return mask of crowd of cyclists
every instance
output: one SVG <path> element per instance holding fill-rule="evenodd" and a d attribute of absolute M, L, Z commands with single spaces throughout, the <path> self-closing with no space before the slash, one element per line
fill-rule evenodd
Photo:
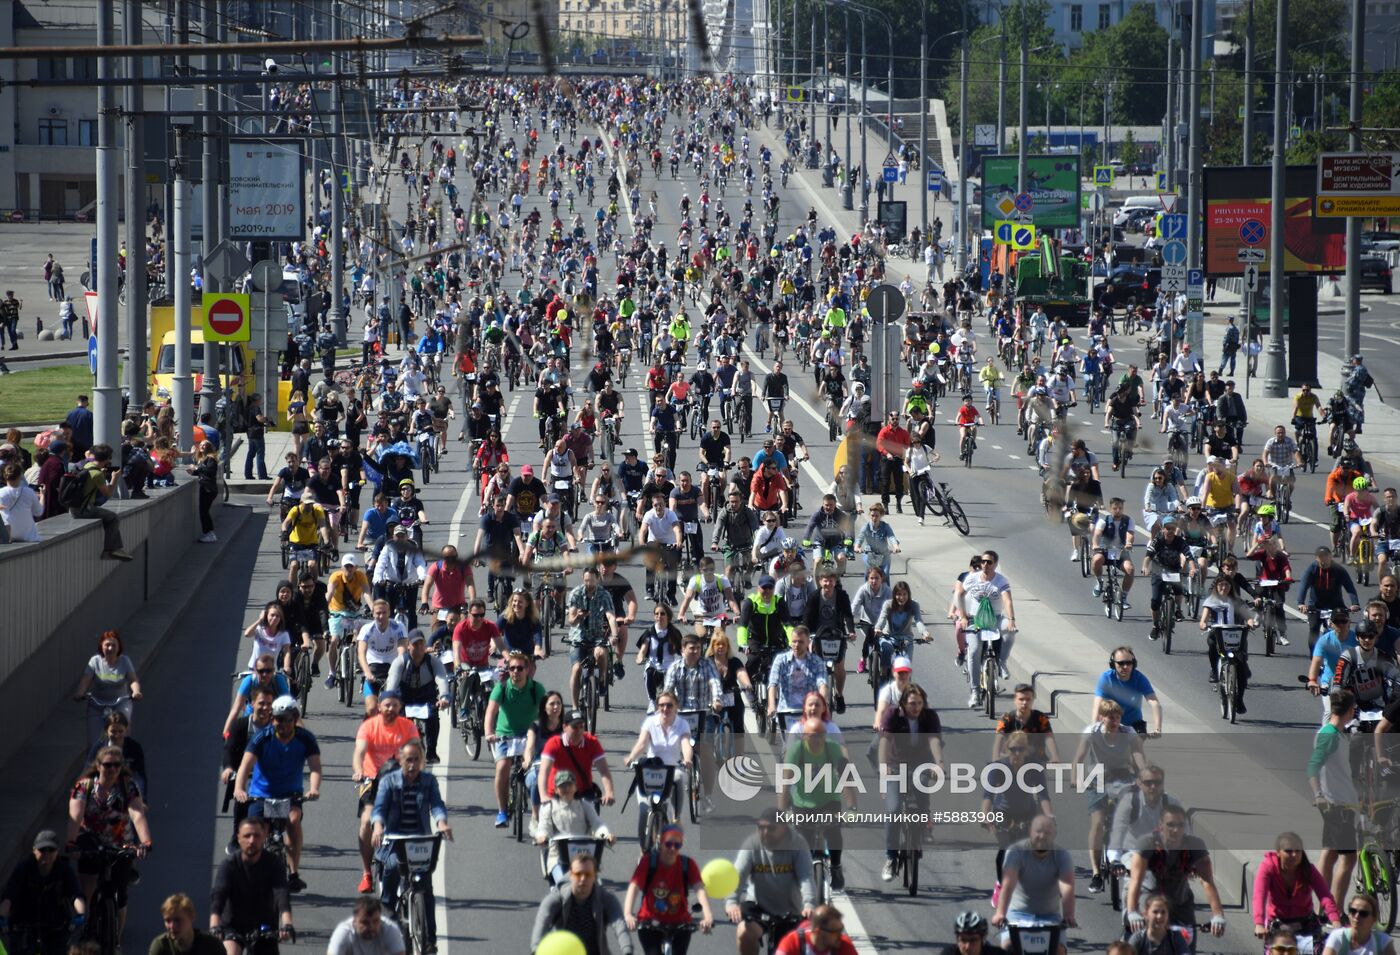
<path fill-rule="evenodd" d="M 1359 761 L 1388 762 L 1388 750 L 1346 741 L 1400 725 L 1388 704 L 1400 596 L 1387 559 L 1400 545 L 1395 490 L 1380 494 L 1358 443 L 1361 400 L 1346 389 L 1329 409 L 1306 387 L 1255 458 L 1244 456 L 1247 417 L 1232 381 L 1206 371 L 1181 338 L 1174 305 L 1092 317 L 1082 349 L 1067 326 L 1009 299 L 1001 275 L 926 276 L 923 310 L 907 318 L 902 356 L 913 381 L 900 409 L 872 417 L 867 293 L 886 276 L 887 235 L 873 228 L 851 234 L 784 208 L 778 189 L 808 152 L 803 127 L 734 80 L 476 80 L 395 88 L 390 159 L 374 178 L 401 182 L 410 207 L 392 247 L 351 236 L 363 262 L 386 264 L 398 286 L 390 296 L 365 267 L 353 290 L 365 314 L 360 362 L 301 383 L 303 431 L 270 485 L 287 573 L 244 634 L 252 645 L 225 724 L 223 774 L 235 827 L 214 879 L 209 923 L 231 955 L 296 939 L 292 897 L 305 890 L 303 816 L 321 793 L 323 765 L 310 710 L 333 697 L 363 711 L 353 749 L 361 900 L 330 942 L 333 951 L 437 950 L 432 871 L 454 831 L 434 768 L 455 732 L 494 760 L 495 826 L 537 843 L 550 885 L 533 924 L 532 950 L 557 929 L 574 933 L 588 952 L 686 953 L 692 930 L 711 932 L 723 906 L 740 953 L 854 952 L 839 905 L 847 881 L 840 824 L 788 824 L 784 810 L 834 810 L 845 794 L 821 785 L 783 786 L 733 859 L 740 883 L 715 899 L 684 842 L 712 813 L 725 759 L 769 745 L 784 761 L 844 767 L 855 758 L 838 722 L 855 704 L 852 673 L 872 688 L 872 762 L 884 768 L 943 758 L 942 724 L 912 662 L 932 623 L 950 620 L 973 707 L 993 706 L 1016 640 L 1016 604 L 996 551 L 980 550 L 953 587 L 945 613 L 924 611 L 894 559 L 904 547 L 886 516 L 909 501 L 920 524 L 948 510 L 932 473 L 939 402 L 958 431 L 958 460 L 974 467 L 978 428 L 999 424 L 1002 385 L 1017 399 L 1016 427 L 1041 469 L 1041 498 L 1108 613 L 1121 619 L 1137 580 L 1149 579 L 1153 643 L 1190 616 L 1208 636 L 1210 677 L 1229 713 L 1246 715 L 1247 627 L 1286 647 L 1286 607 L 1308 618 L 1309 689 L 1325 698 L 1310 774 L 1323 813 L 1325 852 L 1314 867 L 1296 833 L 1283 833 L 1254 876 L 1254 931 L 1271 953 L 1392 951 L 1377 897 L 1350 893 L 1356 807 L 1375 797 Z M 1130 645 L 1113 651 L 1073 760 L 1106 767 L 1111 789 L 1090 802 L 1091 895 L 1109 891 L 1123 915 L 1119 955 L 1195 951 L 1197 881 L 1217 937 L 1227 928 L 1210 856 L 1145 745 L 1163 731 L 1163 710 Z M 139 687 L 113 633 L 90 662 L 82 697 L 95 709 L 91 766 L 71 792 L 68 838 L 42 832 L 0 901 L 0 924 L 57 945 L 78 926 L 108 949 L 119 940 L 133 864 L 152 848 L 162 820 L 146 808 L 144 755 L 129 732 Z M 991 910 L 962 912 L 951 927 L 959 954 L 1061 950 L 1075 920 L 1075 874 L 1049 799 L 1015 790 L 985 795 L 982 816 L 998 847 Z M 1297 471 L 1336 458 L 1325 485 L 1334 539 L 1295 580 L 1284 538 Z M 1127 476 L 1139 433 L 1156 425 L 1171 453 L 1148 473 L 1137 523 L 1127 494 L 1105 498 L 1098 458 L 1068 412 L 1086 404 L 1112 434 L 1112 471 Z M 1013 768 L 1060 757 L 1055 735 L 1029 684 L 1015 684 L 990 757 Z M 449 541 L 418 492 L 446 469 L 467 473 L 478 504 L 473 537 Z M 819 394 L 830 440 L 846 437 L 847 457 L 832 482 L 815 482 L 789 402 Z M 637 799 L 638 857 L 621 900 L 599 880 L 618 800 Z M 937 837 L 887 823 L 881 881 L 917 891 L 919 847 Z M 632 663 L 648 702 L 635 738 L 604 738 L 598 729 Z M 162 910 L 173 950 L 202 946 L 189 899 L 173 895 Z M 1112 351 L 1119 324 L 1151 331 L 1143 368 Z M 687 184 L 674 211 L 643 185 L 648 171 Z M 568 685 L 542 682 L 557 644 L 568 644 Z M 323 243 L 306 243 L 288 261 L 322 277 Z M 1352 631 L 1362 601 L 1345 565 L 1380 588 Z M 510 419 L 515 406 L 539 420 L 528 439 Z M 458 112 L 474 115 L 475 137 L 458 136 Z M 75 848 L 81 885 L 58 852 Z M 674 246 L 661 237 L 661 218 L 677 223 Z"/>

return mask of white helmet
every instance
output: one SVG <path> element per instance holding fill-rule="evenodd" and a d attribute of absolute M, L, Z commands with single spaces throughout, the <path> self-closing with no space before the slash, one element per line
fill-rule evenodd
<path fill-rule="evenodd" d="M 293 696 L 287 695 L 276 698 L 272 705 L 272 716 L 276 718 L 290 714 L 295 717 L 300 715 L 299 706 L 297 701 Z"/>
<path fill-rule="evenodd" d="M 1185 503 L 1187 507 L 1196 506 L 1201 506 L 1203 502 L 1200 496 L 1192 496 L 1187 498 Z"/>

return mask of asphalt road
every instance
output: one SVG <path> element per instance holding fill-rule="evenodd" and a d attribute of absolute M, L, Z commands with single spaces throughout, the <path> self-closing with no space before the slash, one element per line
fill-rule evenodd
<path fill-rule="evenodd" d="M 180 623 L 188 638 L 173 642 L 144 682 L 155 689 L 141 711 L 154 795 L 152 822 L 159 851 L 144 865 L 142 883 L 135 891 L 127 944 L 142 944 L 159 930 L 158 903 L 170 891 L 188 891 L 205 911 L 207 883 L 229 834 L 229 819 L 216 815 L 223 788 L 217 782 L 219 728 L 226 710 L 230 675 L 247 657 L 239 635 L 283 577 L 272 520 L 246 529 L 200 607 Z M 950 732 L 987 732 L 987 720 L 965 708 L 966 686 L 951 660 L 951 633 L 942 620 L 950 579 L 943 568 L 963 564 L 973 548 L 996 547 L 1021 601 L 1033 598 L 1071 625 L 1090 631 L 1105 651 L 1123 642 L 1137 646 L 1154 682 L 1169 686 L 1202 718 L 1214 713 L 1215 696 L 1206 683 L 1204 654 L 1184 641 L 1170 658 L 1149 655 L 1145 592 L 1137 593 L 1123 623 L 1105 622 L 1076 566 L 1068 562 L 1065 530 L 1046 522 L 1036 500 L 1037 478 L 1010 423 L 985 430 L 973 470 L 942 469 L 972 519 L 973 538 L 965 543 L 943 528 L 918 528 L 909 516 L 893 518 L 913 566 L 903 565 L 935 633 L 935 645 L 918 651 L 915 673 Z M 489 764 L 468 761 L 459 741 L 444 741 L 439 768 L 457 840 L 444 854 L 439 889 L 441 951 L 480 944 L 524 951 L 533 911 L 544 890 L 536 851 L 493 829 Z M 936 840 L 925 861 L 927 888 L 915 901 L 892 891 L 879 879 L 880 852 L 851 850 L 847 855 L 847 889 L 840 900 L 864 952 L 916 949 L 950 938 L 953 914 L 966 907 L 988 911 L 993 852 L 940 849 Z M 359 875 L 349 760 L 359 710 L 336 707 L 327 690 L 313 689 L 307 725 L 321 741 L 326 772 L 323 799 L 307 811 L 306 891 L 294 900 L 301 949 L 322 947 L 332 926 L 347 915 Z M 1256 734 L 1263 758 L 1298 759 L 1280 728 L 1311 731 L 1315 710 L 1293 681 L 1305 664 L 1297 640 L 1290 650 L 1272 660 L 1257 656 L 1247 719 L 1237 730 Z M 421 492 L 433 524 L 426 529 L 429 553 L 448 539 L 472 541 L 477 503 L 465 480 L 465 452 L 455 444 L 436 480 Z M 639 669 L 630 665 L 610 713 L 601 715 L 601 734 L 617 774 L 645 711 Z M 1068 939 L 1075 950 L 1099 949 L 1117 933 L 1117 919 L 1104 900 L 1086 895 L 1087 855 L 1080 849 L 1079 930 Z M 829 481 L 834 450 L 816 413 L 797 401 L 791 412 L 813 455 L 802 479 L 809 508 L 816 476 Z M 508 396 L 505 438 L 518 462 L 538 460 L 528 392 Z M 620 892 L 636 853 L 630 806 L 625 817 L 612 808 L 604 816 L 622 839 L 603 861 L 606 881 Z M 673 248 L 678 201 L 687 184 L 644 177 L 643 192 L 660 192 L 661 236 Z M 1202 943 L 1204 951 L 1253 951 L 1243 914 L 1235 911 L 1227 939 Z M 624 445 L 643 447 L 637 408 L 641 399 L 635 375 L 628 385 Z M 1320 520 L 1321 477 L 1302 477 L 1297 497 L 1302 516 Z M 847 695 L 851 706 L 841 723 L 849 729 L 868 725 L 871 713 L 862 681 Z M 1139 501 L 1146 474 L 1136 466 L 1129 480 L 1105 475 L 1105 491 Z M 1297 520 L 1286 534 L 1293 552 L 1304 553 L 1325 536 L 1319 528 Z M 693 950 L 702 955 L 732 951 L 733 931 L 725 926 L 710 938 L 696 937 Z M 540 679 L 551 688 L 565 685 L 568 664 L 559 653 L 540 667 Z M 784 222 L 789 228 L 810 202 L 792 191 L 784 195 Z M 1106 440 L 1081 414 L 1076 422 L 1096 450 L 1106 451 Z M 644 580 L 640 567 L 629 567 L 624 575 L 639 589 Z M 953 432 L 943 425 L 939 440 L 946 450 Z M 1056 726 L 1065 736 L 1081 728 L 1063 721 Z M 1023 634 L 1022 640 L 1051 639 L 1054 634 Z M 692 463 L 693 452 L 682 452 L 680 466 Z M 692 849 L 702 863 L 712 854 Z"/>

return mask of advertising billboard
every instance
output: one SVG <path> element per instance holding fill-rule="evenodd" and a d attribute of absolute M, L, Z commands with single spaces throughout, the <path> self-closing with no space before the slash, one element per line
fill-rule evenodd
<path fill-rule="evenodd" d="M 1270 198 L 1270 173 L 1268 167 L 1207 167 L 1203 170 L 1204 216 L 1204 263 L 1206 272 L 1213 276 L 1242 275 L 1245 265 L 1240 256 L 1241 248 L 1271 249 L 1272 205 Z M 1314 166 L 1289 166 L 1285 172 L 1285 273 L 1342 273 L 1345 269 L 1345 219 L 1321 219 L 1315 215 L 1317 172 Z M 1268 272 L 1274 263 L 1267 261 L 1258 264 L 1261 273 Z"/>
<path fill-rule="evenodd" d="M 301 139 L 232 138 L 229 144 L 228 227 L 230 238 L 240 240 L 299 240 L 305 235 L 305 198 Z"/>
<path fill-rule="evenodd" d="M 1035 155 L 1027 157 L 1027 191 L 1032 199 L 1029 213 L 1017 209 L 1015 202 L 1018 195 L 1018 160 L 1016 155 L 985 156 L 982 168 L 983 222 L 990 222 L 1015 218 L 1019 215 L 1028 215 L 1031 222 L 1039 229 L 1074 228 L 1079 227 L 1081 202 L 1080 160 L 1078 156 L 1056 155 Z"/>

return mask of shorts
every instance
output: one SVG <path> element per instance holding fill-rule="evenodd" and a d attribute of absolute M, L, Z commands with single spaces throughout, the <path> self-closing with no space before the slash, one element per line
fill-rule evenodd
<path fill-rule="evenodd" d="M 298 422 L 293 424 L 292 431 L 292 435 L 304 435 L 309 434 L 310 430 L 309 424 L 305 422 Z"/>
<path fill-rule="evenodd" d="M 293 544 L 290 548 L 290 559 L 300 562 L 306 562 L 318 560 L 318 548 L 314 546 L 308 547 Z"/>
<path fill-rule="evenodd" d="M 357 816 L 367 808 L 372 808 L 376 799 L 379 779 L 376 777 L 363 780 L 359 785 L 359 791 L 357 805 Z"/>
<path fill-rule="evenodd" d="M 592 649 L 606 645 L 601 642 L 592 642 L 585 644 L 570 644 L 569 657 L 570 665 L 582 662 L 586 656 L 591 656 Z"/>
<path fill-rule="evenodd" d="M 369 668 L 374 683 L 365 682 L 363 686 L 363 697 L 377 696 L 378 689 L 382 688 L 386 680 L 392 664 L 384 663 L 370 663 Z"/>
<path fill-rule="evenodd" d="M 360 619 L 359 615 L 353 615 L 347 612 L 338 612 L 332 611 L 329 616 L 329 633 L 334 638 L 339 638 L 345 635 L 347 623 L 353 633 L 357 630 Z"/>
<path fill-rule="evenodd" d="M 498 761 L 525 754 L 526 736 L 501 738 L 492 744 L 493 757 Z"/>
<path fill-rule="evenodd" d="M 1332 805 L 1325 808 L 1318 808 L 1323 820 L 1322 847 L 1345 854 L 1356 854 L 1355 809 Z"/>
<path fill-rule="evenodd" d="M 797 927 L 802 920 L 800 914 L 790 913 L 779 915 L 769 913 L 755 902 L 745 901 L 740 904 L 742 918 L 746 921 L 757 921 L 759 916 L 765 914 L 773 917 L 774 924 L 771 935 L 775 939 L 781 939 Z"/>

